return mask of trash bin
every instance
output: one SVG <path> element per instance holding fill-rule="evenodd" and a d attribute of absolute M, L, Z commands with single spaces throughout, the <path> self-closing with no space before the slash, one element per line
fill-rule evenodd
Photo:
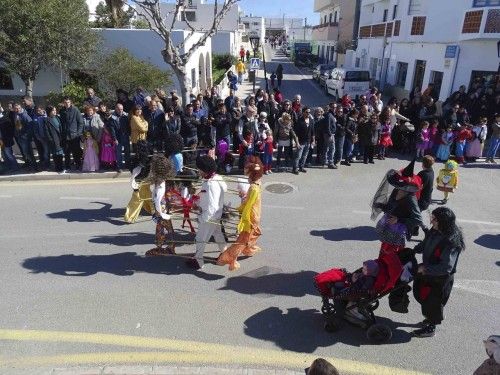
<path fill-rule="evenodd" d="M 254 70 L 250 70 L 248 73 L 248 81 L 252 83 L 254 83 L 256 78 L 256 71 Z"/>

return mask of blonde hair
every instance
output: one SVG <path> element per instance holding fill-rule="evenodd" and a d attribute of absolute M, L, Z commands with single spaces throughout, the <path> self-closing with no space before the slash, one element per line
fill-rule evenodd
<path fill-rule="evenodd" d="M 283 113 L 280 119 L 282 122 L 287 123 L 291 122 L 291 118 L 290 114 L 286 113 Z"/>

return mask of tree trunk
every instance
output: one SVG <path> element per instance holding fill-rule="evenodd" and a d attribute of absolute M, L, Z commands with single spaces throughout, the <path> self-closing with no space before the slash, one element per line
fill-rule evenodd
<path fill-rule="evenodd" d="M 171 65 L 172 68 L 178 80 L 180 87 L 180 94 L 182 99 L 183 105 L 184 106 L 190 103 L 190 92 L 188 92 L 188 78 L 186 73 L 184 69 L 180 69 L 175 67 Z"/>
<path fill-rule="evenodd" d="M 23 80 L 25 85 L 25 95 L 31 97 L 33 96 L 33 85 L 34 81 L 30 78 Z"/>

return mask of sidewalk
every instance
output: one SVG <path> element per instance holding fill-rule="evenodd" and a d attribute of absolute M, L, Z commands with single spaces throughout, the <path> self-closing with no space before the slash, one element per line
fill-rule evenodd
<path fill-rule="evenodd" d="M 105 366 L 101 367 L 85 367 L 65 368 L 43 369 L 35 370 L 29 373 L 35 375 L 140 375 L 189 375 L 193 374 L 200 375 L 304 375 L 304 372 L 297 372 L 289 370 L 270 370 L 258 369 L 236 368 L 198 367 L 162 366 Z"/>
<path fill-rule="evenodd" d="M 51 171 L 47 171 L 32 173 L 5 175 L 0 175 L 0 182 L 32 181 L 64 180 L 100 179 L 130 179 L 130 172 L 127 170 L 122 170 L 121 174 L 115 171 L 97 172 L 90 172 L 86 173 L 77 171 L 61 174 Z"/>

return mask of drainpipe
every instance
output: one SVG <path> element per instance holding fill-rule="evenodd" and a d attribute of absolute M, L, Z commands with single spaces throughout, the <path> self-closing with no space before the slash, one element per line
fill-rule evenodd
<path fill-rule="evenodd" d="M 460 46 L 458 45 L 457 55 L 455 61 L 454 65 L 454 69 L 453 73 L 452 82 L 449 92 L 449 97 L 453 93 L 453 89 L 456 77 L 456 73 L 459 61 L 460 53 Z"/>

